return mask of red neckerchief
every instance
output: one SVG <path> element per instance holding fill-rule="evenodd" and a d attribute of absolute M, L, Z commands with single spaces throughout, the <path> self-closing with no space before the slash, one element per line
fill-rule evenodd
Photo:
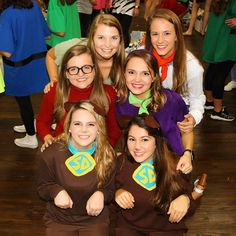
<path fill-rule="evenodd" d="M 158 55 L 157 51 L 154 48 L 153 50 L 153 54 L 157 60 L 159 67 L 161 67 L 161 80 L 164 81 L 166 79 L 168 70 L 168 64 L 174 60 L 175 52 L 174 50 L 173 53 L 167 58 L 162 58 L 162 57 Z"/>

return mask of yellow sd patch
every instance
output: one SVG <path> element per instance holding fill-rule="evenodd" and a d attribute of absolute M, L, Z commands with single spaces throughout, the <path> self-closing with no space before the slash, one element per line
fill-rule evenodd
<path fill-rule="evenodd" d="M 92 156 L 86 152 L 79 152 L 68 158 L 65 162 L 65 163 L 67 167 L 73 175 L 78 176 L 82 176 L 88 173 L 93 170 L 96 164 Z"/>
<path fill-rule="evenodd" d="M 143 163 L 145 164 L 141 164 L 133 173 L 132 177 L 135 181 L 138 184 L 149 191 L 150 191 L 156 188 L 156 175 L 154 170 L 154 166 L 148 163 Z"/>

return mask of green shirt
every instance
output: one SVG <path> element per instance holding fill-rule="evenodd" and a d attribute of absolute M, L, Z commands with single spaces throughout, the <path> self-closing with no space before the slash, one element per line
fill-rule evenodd
<path fill-rule="evenodd" d="M 62 37 L 58 36 L 54 34 L 52 34 L 50 39 L 46 41 L 48 42 L 46 43 L 53 47 L 59 43 L 74 38 L 80 38 L 81 36 L 80 23 L 79 15 L 77 11 L 77 3 L 75 2 L 71 5 L 67 5 L 65 2 L 65 5 L 62 5 L 59 0 L 50 0 L 48 8 L 47 19 L 48 25 L 51 31 L 54 32 L 63 32 L 66 34 Z"/>

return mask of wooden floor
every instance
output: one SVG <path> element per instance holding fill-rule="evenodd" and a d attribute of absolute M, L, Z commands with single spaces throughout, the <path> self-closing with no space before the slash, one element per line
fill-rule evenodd
<path fill-rule="evenodd" d="M 236 122 L 228 122 L 214 121 L 209 118 L 209 113 L 206 111 L 203 121 L 195 128 L 195 146 L 196 158 L 192 175 L 193 181 L 199 173 L 205 172 L 209 175 L 207 188 L 201 202 L 201 204 L 195 215 L 186 222 L 189 228 L 188 236 L 221 236 L 236 235 Z M 17 124 L 21 123 L 16 104 L 13 98 L 4 95 L 0 95 L 0 148 L 1 152 L 0 157 L 0 236 L 40 236 L 44 235 L 44 227 L 42 219 L 45 205 L 38 197 L 36 193 L 36 182 L 37 165 L 39 150 L 26 149 L 15 146 L 13 142 L 14 138 L 23 136 L 20 134 L 14 133 L 12 127 Z M 186 38 L 188 48 L 192 51 L 200 58 L 200 54 L 202 39 L 197 32 L 191 37 Z M 236 90 L 234 91 L 225 93 L 225 104 L 232 113 L 236 116 Z M 33 97 L 33 102 L 36 114 L 37 113 L 42 94 L 38 94 Z M 133 28 L 140 27 L 135 21 Z"/>

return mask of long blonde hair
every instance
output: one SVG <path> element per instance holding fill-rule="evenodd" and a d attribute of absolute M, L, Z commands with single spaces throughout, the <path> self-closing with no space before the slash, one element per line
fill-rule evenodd
<path fill-rule="evenodd" d="M 103 81 L 99 72 L 93 56 L 90 49 L 86 46 L 82 45 L 76 45 L 72 47 L 65 53 L 65 54 L 62 60 L 61 68 L 57 85 L 56 96 L 54 110 L 54 116 L 57 122 L 58 121 L 63 117 L 64 113 L 65 115 L 64 103 L 67 102 L 69 97 L 71 84 L 70 83 L 66 76 L 67 64 L 70 59 L 76 56 L 83 55 L 81 54 L 86 54 L 90 55 L 95 66 L 95 74 L 96 72 L 95 78 L 93 82 L 93 88 L 90 95 L 89 99 L 102 109 L 105 111 L 109 111 L 109 98 L 105 91 L 103 84 Z"/>
<path fill-rule="evenodd" d="M 150 29 L 152 23 L 154 19 L 164 19 L 174 25 L 174 27 L 177 39 L 175 47 L 175 55 L 173 63 L 174 65 L 173 86 L 173 90 L 181 94 L 185 93 L 186 87 L 187 74 L 186 63 L 186 49 L 182 30 L 182 26 L 178 16 L 173 12 L 171 10 L 165 9 L 157 9 L 154 14 L 150 17 L 149 17 L 147 26 L 146 35 L 146 48 L 151 51 L 153 50 L 153 46 L 151 42 L 151 38 Z"/>
<path fill-rule="evenodd" d="M 115 156 L 116 156 L 115 152 L 112 147 L 109 143 L 107 136 L 106 126 L 105 119 L 104 117 L 96 112 L 96 106 L 94 105 L 90 102 L 86 100 L 77 103 L 72 106 L 66 118 L 64 125 L 64 133 L 61 137 L 60 141 L 62 141 L 67 147 L 70 137 L 70 131 L 69 133 L 70 126 L 74 112 L 80 109 L 83 109 L 87 111 L 92 114 L 95 118 L 97 125 L 98 129 L 98 133 L 96 139 L 96 145 L 97 143 L 96 150 L 94 156 L 94 157 L 96 164 L 96 169 L 98 181 L 98 188 L 99 188 L 103 187 L 106 182 L 109 181 L 109 177 L 110 177 L 115 168 Z"/>
<path fill-rule="evenodd" d="M 109 76 L 111 79 L 114 87 L 116 87 L 123 72 L 123 65 L 125 58 L 124 40 L 123 37 L 122 28 L 118 20 L 113 16 L 109 14 L 98 14 L 100 15 L 96 16 L 92 23 L 89 31 L 88 40 L 88 46 L 91 50 L 94 57 L 95 59 L 96 57 L 96 51 L 94 43 L 94 36 L 99 25 L 105 25 L 110 27 L 114 27 L 118 30 L 120 38 L 120 43 L 118 51 L 114 54 L 113 59 L 113 63 L 110 71 Z"/>

